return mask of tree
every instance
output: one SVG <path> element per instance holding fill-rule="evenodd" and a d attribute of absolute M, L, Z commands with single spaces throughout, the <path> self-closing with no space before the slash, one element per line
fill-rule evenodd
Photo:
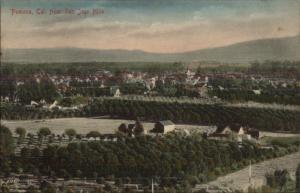
<path fill-rule="evenodd" d="M 39 129 L 38 134 L 40 137 L 45 137 L 51 134 L 51 133 L 50 129 L 46 127 L 43 127 Z"/>
<path fill-rule="evenodd" d="M 28 158 L 30 155 L 30 149 L 26 148 L 28 147 L 24 147 L 21 149 L 21 153 L 20 153 L 23 158 Z"/>
<path fill-rule="evenodd" d="M 296 175 L 296 192 L 300 192 L 300 165 L 299 163 L 297 168 Z"/>
<path fill-rule="evenodd" d="M 119 132 L 126 133 L 128 132 L 128 129 L 125 123 L 123 123 L 119 126 L 118 130 Z"/>
<path fill-rule="evenodd" d="M 1 189 L 1 193 L 10 193 L 9 189 L 7 185 L 4 184 L 2 185 L 0 191 Z"/>
<path fill-rule="evenodd" d="M 26 191 L 26 193 L 38 193 L 38 190 L 33 186 L 29 186 Z"/>
<path fill-rule="evenodd" d="M 271 187 L 276 187 L 274 188 L 279 187 L 281 191 L 284 186 L 285 186 L 289 179 L 289 174 L 287 170 L 286 169 L 284 170 L 277 170 L 273 172 L 275 173 L 271 174 L 266 174 L 265 178 L 266 176 L 267 185 Z"/>
<path fill-rule="evenodd" d="M 135 136 L 138 136 L 143 134 L 144 132 L 144 128 L 142 124 L 139 119 L 138 117 L 136 120 L 134 131 Z"/>
<path fill-rule="evenodd" d="M 60 103 L 60 105 L 64 106 L 69 107 L 72 105 L 72 99 L 70 97 L 66 97 L 62 99 Z"/>
<path fill-rule="evenodd" d="M 81 170 L 77 170 L 76 173 L 76 177 L 81 178 L 82 178 L 82 171 Z"/>
<path fill-rule="evenodd" d="M 66 129 L 65 132 L 66 135 L 70 137 L 68 138 L 72 138 L 75 137 L 77 133 L 76 132 L 74 129 Z"/>
<path fill-rule="evenodd" d="M 95 137 L 93 138 L 99 137 L 102 135 L 97 131 L 93 131 L 89 132 L 86 136 L 88 138 Z"/>
<path fill-rule="evenodd" d="M 8 156 L 13 153 L 14 149 L 14 140 L 11 132 L 8 128 L 3 125 L 0 125 L 0 159 L 3 156 Z"/>
<path fill-rule="evenodd" d="M 39 148 L 37 147 L 31 150 L 31 156 L 34 157 L 40 157 L 41 156 L 41 152 Z"/>
<path fill-rule="evenodd" d="M 48 185 L 44 188 L 43 188 L 41 192 L 44 193 L 56 193 L 57 192 L 54 186 L 53 186 L 49 184 L 50 185 Z"/>
<path fill-rule="evenodd" d="M 24 138 L 26 135 L 26 130 L 25 129 L 21 127 L 17 127 L 15 131 L 15 133 L 19 135 L 19 139 L 24 139 Z"/>
<path fill-rule="evenodd" d="M 75 192 L 72 188 L 68 188 L 66 192 L 67 193 L 75 193 Z"/>

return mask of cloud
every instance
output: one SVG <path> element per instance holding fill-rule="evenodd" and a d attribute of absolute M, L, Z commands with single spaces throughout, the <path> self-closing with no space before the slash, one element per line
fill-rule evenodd
<path fill-rule="evenodd" d="M 221 46 L 243 41 L 264 38 L 289 36 L 299 34 L 299 11 L 295 8 L 286 11 L 289 6 L 283 7 L 281 11 L 276 8 L 258 8 L 248 7 L 232 8 L 229 3 L 224 6 L 215 3 L 207 6 L 182 7 L 182 11 L 176 7 L 163 5 L 159 11 L 153 11 L 152 15 L 138 6 L 134 8 L 128 8 L 129 1 L 125 7 L 118 8 L 117 3 L 112 4 L 108 14 L 98 17 L 62 16 L 45 16 L 41 17 L 29 16 L 19 16 L 11 17 L 6 10 L 2 13 L 2 26 L 1 33 L 3 38 L 1 39 L 3 47 L 25 48 L 36 47 L 75 47 L 109 49 L 140 49 L 153 52 L 178 52 L 203 48 Z"/>

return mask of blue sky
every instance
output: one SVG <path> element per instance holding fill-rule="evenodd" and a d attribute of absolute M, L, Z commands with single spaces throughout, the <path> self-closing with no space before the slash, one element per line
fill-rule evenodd
<path fill-rule="evenodd" d="M 2 24 L 5 28 L 1 28 L 3 48 L 31 48 L 54 47 L 74 47 L 104 49 L 139 49 L 152 52 L 177 52 L 228 45 L 234 43 L 256 39 L 291 36 L 299 34 L 300 8 L 300 0 L 2 0 Z M 11 15 L 11 8 L 18 9 L 31 9 L 34 13 L 37 8 L 50 9 L 62 9 L 66 8 L 91 10 L 97 8 L 105 10 L 103 15 L 90 15 L 85 16 L 69 15 L 47 15 L 39 16 L 35 14 L 31 15 Z"/>

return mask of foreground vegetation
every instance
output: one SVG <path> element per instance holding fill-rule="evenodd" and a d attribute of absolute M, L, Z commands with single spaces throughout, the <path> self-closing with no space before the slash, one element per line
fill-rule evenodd
<path fill-rule="evenodd" d="M 217 176 L 240 169 L 249 164 L 249 159 L 254 163 L 266 159 L 284 155 L 298 150 L 298 146 L 293 144 L 287 147 L 278 145 L 273 149 L 264 149 L 250 142 L 245 142 L 241 145 L 234 141 L 223 141 L 207 140 L 202 138 L 201 134 L 194 134 L 187 136 L 182 133 L 173 133 L 160 137 L 141 136 L 134 138 L 129 138 L 121 135 L 116 142 L 111 142 L 97 141 L 91 142 L 71 143 L 66 146 L 49 146 L 39 153 L 37 149 L 29 150 L 25 153 L 21 152 L 22 157 L 14 157 L 13 152 L 14 147 L 11 145 L 12 135 L 7 127 L 1 125 L 1 130 L 0 134 L 1 140 L 0 152 L 1 158 L 0 171 L 4 174 L 11 172 L 23 172 L 67 178 L 76 177 L 95 177 L 95 175 L 107 177 L 113 175 L 119 178 L 129 177 L 135 179 L 149 178 L 149 179 L 157 177 L 164 178 L 172 177 L 180 181 L 190 179 L 192 183 L 200 183 L 212 180 Z M 50 135 L 49 130 L 44 128 L 39 131 L 40 135 Z M 20 135 L 23 133 L 18 131 Z"/>
<path fill-rule="evenodd" d="M 0 176 L 9 176 L 10 173 L 28 174 L 33 174 L 36 176 L 48 176 L 54 183 L 58 177 L 66 180 L 75 179 L 93 179 L 102 185 L 107 180 L 115 181 L 117 185 L 124 183 L 132 183 L 143 184 L 146 186 L 151 186 L 151 179 L 155 179 L 164 190 L 163 192 L 179 192 L 186 193 L 191 191 L 191 188 L 197 184 L 213 180 L 217 177 L 243 168 L 248 165 L 250 161 L 254 163 L 281 156 L 298 151 L 299 145 L 299 139 L 287 140 L 279 138 L 268 138 L 267 144 L 273 144 L 273 148 L 261 148 L 260 145 L 245 140 L 241 145 L 235 141 L 228 141 L 208 140 L 202 137 L 201 133 L 193 133 L 189 136 L 184 133 L 173 133 L 160 137 L 141 136 L 134 138 L 127 137 L 119 133 L 117 141 L 70 142 L 66 146 L 50 145 L 43 149 L 36 148 L 30 149 L 24 147 L 18 157 L 14 153 L 15 145 L 19 144 L 24 138 L 27 131 L 23 128 L 18 128 L 14 131 L 20 136 L 14 144 L 12 134 L 8 128 L 1 124 L 0 131 Z M 38 135 L 40 140 L 46 139 L 47 136 L 52 136 L 51 131 L 47 128 L 40 128 Z M 76 131 L 70 129 L 66 129 L 64 134 L 70 137 L 77 137 Z M 90 132 L 85 136 L 100 136 L 102 135 L 97 132 Z M 41 183 L 41 188 L 42 192 L 48 192 L 51 186 L 46 188 Z M 109 190 L 100 190 L 94 192 L 113 192 Z"/>

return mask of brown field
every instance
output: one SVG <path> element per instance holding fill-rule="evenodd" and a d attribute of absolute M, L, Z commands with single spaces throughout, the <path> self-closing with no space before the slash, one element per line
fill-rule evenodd
<path fill-rule="evenodd" d="M 20 127 L 26 128 L 27 132 L 36 133 L 40 127 L 48 127 L 53 133 L 58 134 L 63 134 L 65 130 L 70 128 L 75 129 L 78 133 L 82 134 L 86 134 L 91 131 L 97 131 L 103 134 L 108 134 L 113 133 L 117 130 L 121 123 L 126 123 L 126 124 L 136 122 L 133 120 L 111 119 L 87 118 L 61 118 L 57 119 L 33 120 L 21 120 L 13 121 L 1 120 L 2 124 L 3 124 L 9 128 L 14 132 L 15 128 Z M 190 130 L 193 129 L 203 130 L 208 128 L 204 126 L 190 125 L 176 125 L 176 128 L 182 128 Z M 152 129 L 154 127 L 154 123 L 148 122 L 142 122 L 145 129 L 148 130 Z"/>

